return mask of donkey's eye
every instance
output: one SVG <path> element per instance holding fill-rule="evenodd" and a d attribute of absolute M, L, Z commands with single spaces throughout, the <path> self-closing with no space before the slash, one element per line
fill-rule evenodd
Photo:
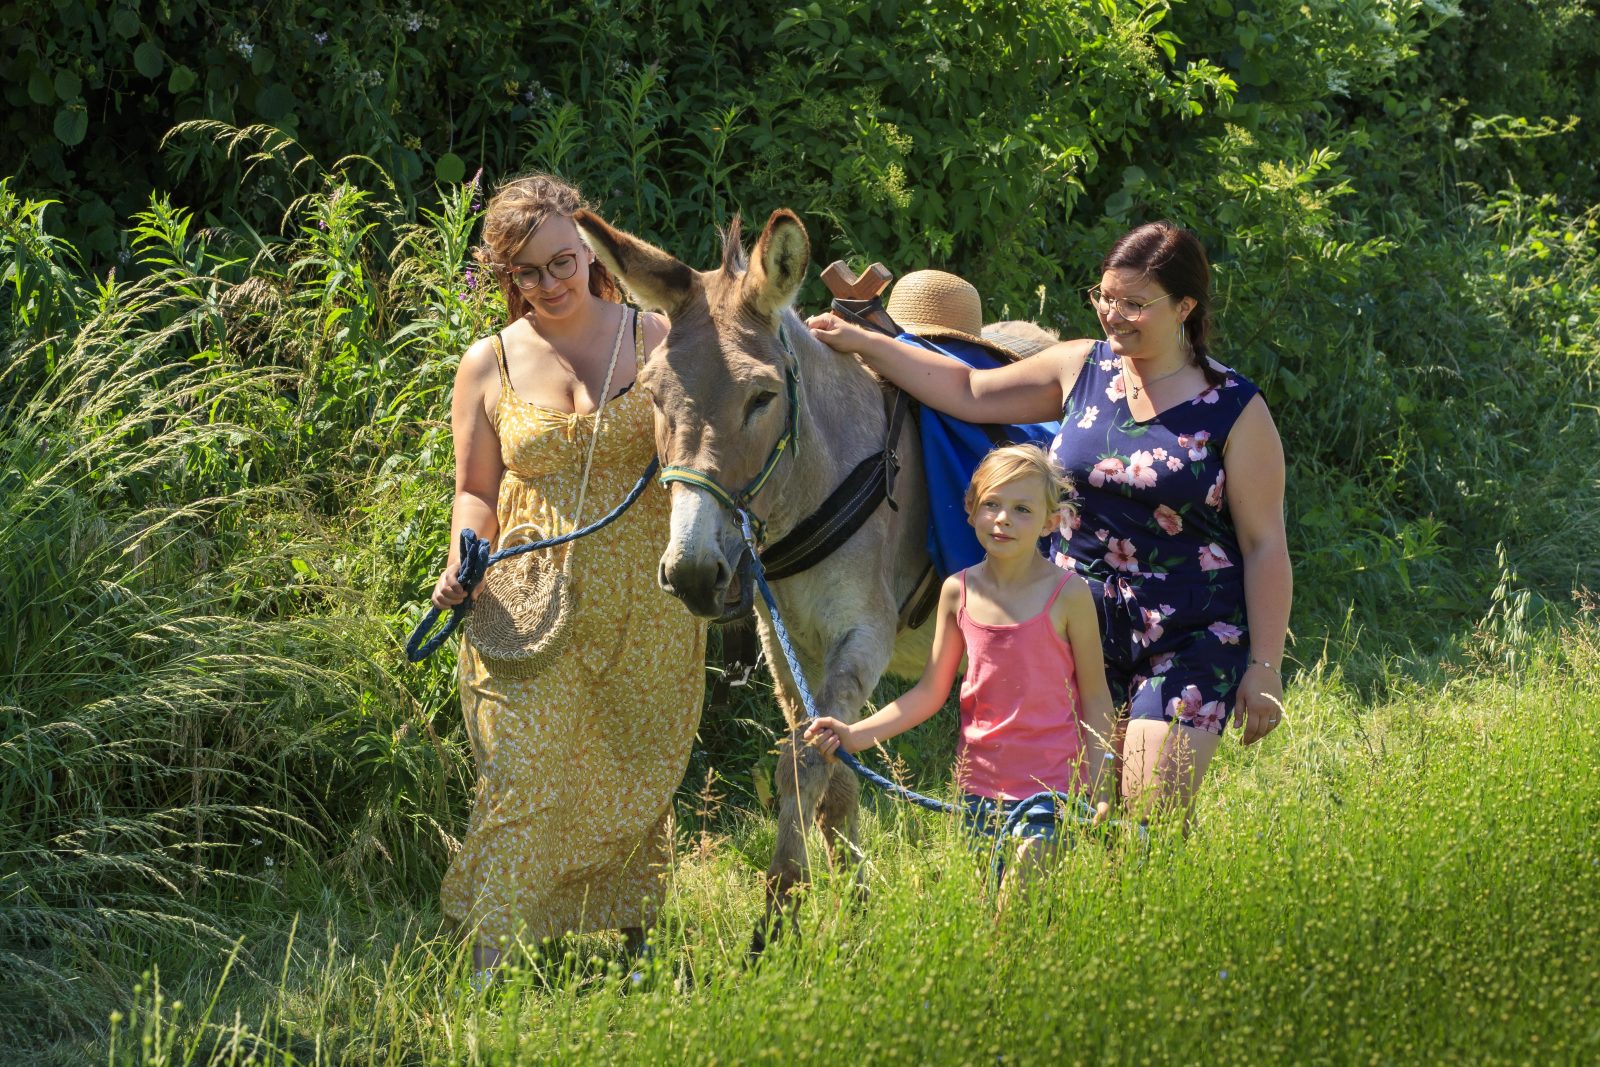
<path fill-rule="evenodd" d="M 747 422 L 769 406 L 777 394 L 768 390 L 754 395 L 747 404 L 745 418 Z"/>

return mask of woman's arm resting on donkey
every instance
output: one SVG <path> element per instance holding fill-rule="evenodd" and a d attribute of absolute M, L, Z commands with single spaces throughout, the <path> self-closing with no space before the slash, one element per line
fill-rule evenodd
<path fill-rule="evenodd" d="M 1062 342 L 1026 359 L 992 369 L 975 369 L 935 352 L 851 324 L 828 312 L 806 320 L 814 336 L 837 351 L 857 354 L 868 367 L 932 408 L 973 423 L 1023 423 L 1053 420 L 1060 416 L 1063 400 L 1093 344 L 1087 341 Z"/>

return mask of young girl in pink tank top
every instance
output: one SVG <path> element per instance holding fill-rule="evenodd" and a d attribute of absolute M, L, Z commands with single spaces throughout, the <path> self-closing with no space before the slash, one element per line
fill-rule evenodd
<path fill-rule="evenodd" d="M 1094 794 L 1096 824 L 1107 816 L 1114 776 L 1109 761 L 1113 706 L 1104 673 L 1097 610 L 1085 580 L 1052 564 L 1039 550 L 1040 539 L 1054 530 L 1064 517 L 1065 479 L 1038 445 L 1017 445 L 995 449 L 977 467 L 965 498 L 967 514 L 985 554 L 983 561 L 948 578 L 942 588 L 931 657 L 918 684 L 873 715 L 853 725 L 823 716 L 809 726 L 806 736 L 826 756 L 841 747 L 854 753 L 924 722 L 944 705 L 964 654 L 968 667 L 961 686 L 957 779 L 964 796 L 969 827 L 993 834 L 1019 801 L 1046 791 L 1064 795 Z M 1037 861 L 1055 836 L 1055 806 L 1043 803 L 1020 818 L 1024 854 Z"/>

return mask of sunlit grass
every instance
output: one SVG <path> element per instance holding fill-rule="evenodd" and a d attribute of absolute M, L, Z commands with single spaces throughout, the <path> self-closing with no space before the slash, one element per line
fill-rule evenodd
<path fill-rule="evenodd" d="M 1158 831 L 1146 856 L 1134 841 L 1079 845 L 1049 879 L 997 917 L 985 872 L 947 821 L 878 801 L 866 821 L 870 900 L 854 905 L 846 879 L 823 872 L 800 906 L 799 936 L 779 941 L 756 968 L 743 955 L 760 907 L 759 871 L 742 849 L 766 827 L 735 819 L 726 839 L 681 848 L 654 956 L 638 986 L 615 938 L 593 934 L 522 955 L 486 993 L 473 990 L 460 944 L 438 931 L 436 914 L 308 903 L 294 931 L 260 932 L 282 969 L 254 979 L 197 972 L 164 983 L 160 1007 L 148 977 L 115 1043 L 117 1063 L 206 1063 L 215 1049 L 251 1049 L 267 1063 L 759 1062 L 858 1057 L 866 1062 L 1396 1062 L 1579 1062 L 1600 1052 L 1594 1018 L 1600 967 L 1591 932 L 1600 921 L 1600 846 L 1591 830 L 1600 811 L 1599 646 L 1591 629 L 1548 638 L 1527 675 L 1413 688 L 1364 711 L 1345 688 L 1316 678 L 1292 692 L 1292 724 L 1258 749 L 1225 748 L 1189 841 Z M 198 1026 L 195 1013 L 215 996 L 225 1015 Z"/>

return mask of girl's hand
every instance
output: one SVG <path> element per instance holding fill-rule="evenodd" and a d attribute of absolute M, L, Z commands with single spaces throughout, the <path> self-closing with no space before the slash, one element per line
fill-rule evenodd
<path fill-rule="evenodd" d="M 1271 733 L 1278 725 L 1283 714 L 1282 681 L 1277 672 L 1265 664 L 1253 663 L 1248 668 L 1241 683 L 1235 706 L 1235 725 L 1244 727 L 1242 744 L 1250 745 Z"/>
<path fill-rule="evenodd" d="M 806 324 L 816 338 L 836 351 L 843 353 L 860 353 L 874 334 L 856 324 L 850 323 L 830 313 L 825 312 L 807 319 Z"/>
<path fill-rule="evenodd" d="M 819 717 L 810 723 L 805 732 L 805 739 L 823 755 L 829 757 L 842 747 L 847 752 L 857 752 L 861 746 L 855 743 L 851 725 L 829 717 Z"/>
<path fill-rule="evenodd" d="M 433 605 L 442 610 L 454 607 L 466 599 L 466 591 L 457 578 L 458 565 L 447 565 L 440 575 L 431 598 Z"/>
<path fill-rule="evenodd" d="M 1109 802 L 1102 800 L 1096 804 L 1095 811 L 1090 824 L 1091 828 L 1100 826 L 1109 817 L 1111 806 Z"/>

